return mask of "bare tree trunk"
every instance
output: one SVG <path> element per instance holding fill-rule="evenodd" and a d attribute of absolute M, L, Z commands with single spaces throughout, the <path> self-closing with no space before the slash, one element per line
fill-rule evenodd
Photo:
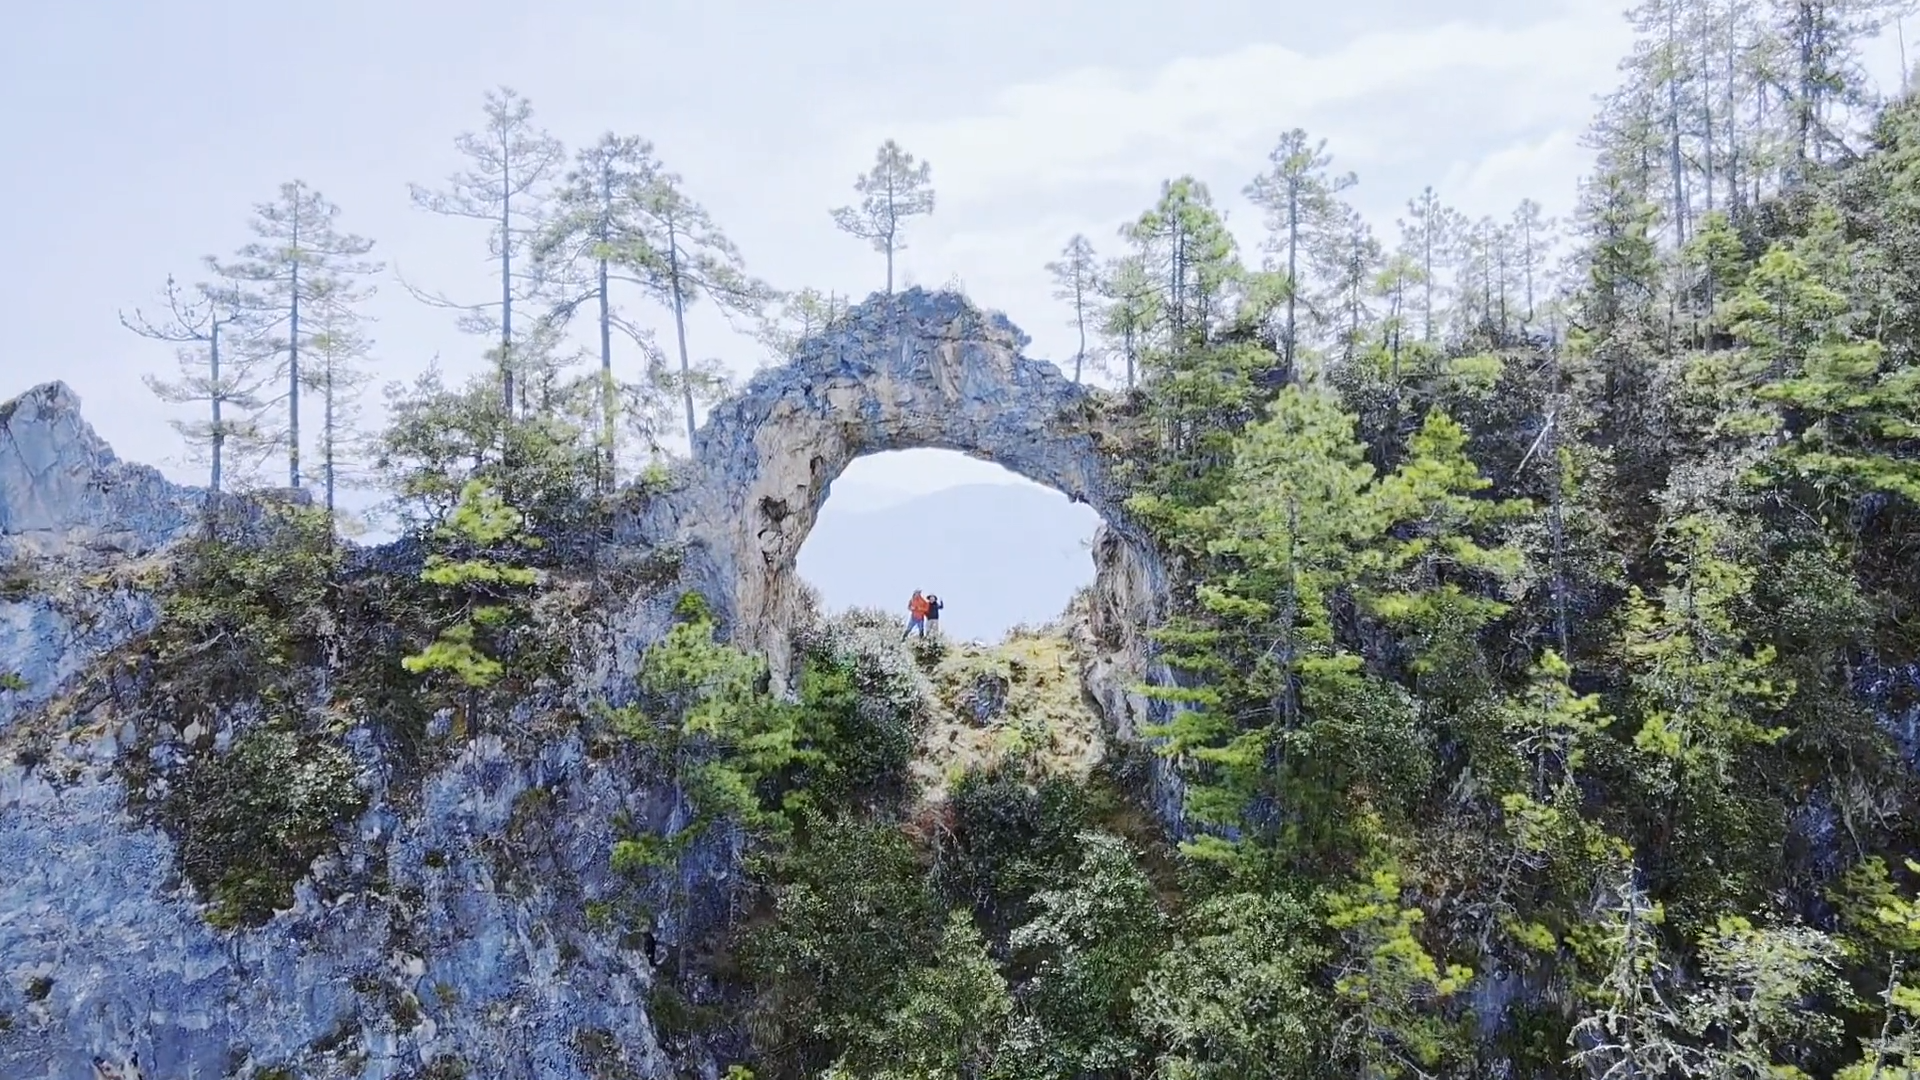
<path fill-rule="evenodd" d="M 501 235 L 501 283 L 502 291 L 501 360 L 503 401 L 507 416 L 511 419 L 515 414 L 515 389 L 514 360 L 511 349 L 511 314 L 512 310 L 510 208 L 511 197 L 510 174 L 503 154 L 502 172 Z"/>
<path fill-rule="evenodd" d="M 325 497 L 325 508 L 330 528 L 335 515 L 336 469 L 335 391 L 333 362 L 329 360 L 325 371 L 323 387 L 323 457 Z"/>
<path fill-rule="evenodd" d="M 610 490 L 615 480 L 615 422 L 614 381 L 611 358 L 611 319 L 609 289 L 609 265 L 604 253 L 598 261 L 598 296 L 601 375 L 602 436 L 606 470 L 605 483 Z M 608 221 L 611 205 L 611 167 L 602 164 L 602 213 L 598 238 L 604 246 L 610 239 Z"/>
<path fill-rule="evenodd" d="M 1075 268 L 1075 299 L 1076 321 L 1079 337 L 1079 346 L 1076 353 L 1073 380 L 1076 385 L 1081 382 L 1084 358 L 1086 353 L 1086 307 L 1084 293 L 1083 276 L 1080 270 Z"/>
<path fill-rule="evenodd" d="M 288 439 L 289 461 L 289 487 L 296 489 L 301 487 L 299 405 L 300 363 L 299 351 L 300 345 L 300 296 L 299 263 L 300 225 L 299 214 L 300 202 L 297 191 L 292 203 L 292 260 L 290 270 L 290 296 L 288 349 L 289 405 L 289 426 Z"/>
<path fill-rule="evenodd" d="M 898 219 L 895 213 L 895 193 L 893 171 L 890 167 L 887 171 L 887 197 L 888 219 L 886 234 L 886 260 L 887 264 L 886 285 L 886 295 L 892 297 L 894 289 L 894 260 Z"/>
<path fill-rule="evenodd" d="M 1431 187 L 1424 194 L 1423 237 L 1424 304 L 1423 313 L 1423 339 L 1430 344 L 1434 337 L 1434 282 L 1433 275 L 1435 224 L 1434 215 L 1437 209 L 1437 200 L 1433 197 Z"/>
<path fill-rule="evenodd" d="M 1287 316 L 1284 361 L 1289 374 L 1293 371 L 1296 351 L 1298 278 L 1297 273 L 1297 255 L 1299 243 L 1298 179 L 1289 182 L 1288 209 Z"/>
<path fill-rule="evenodd" d="M 1669 144 L 1669 169 L 1671 174 L 1675 241 L 1676 250 L 1684 246 L 1687 234 L 1688 204 L 1685 187 L 1684 157 L 1682 152 L 1679 95 L 1681 68 L 1677 29 L 1679 0 L 1667 0 L 1666 56 L 1668 64 L 1667 81 Z"/>
<path fill-rule="evenodd" d="M 677 234 L 671 220 L 668 224 L 668 244 L 669 270 L 681 373 L 683 386 L 683 396 L 689 441 L 689 453 L 692 454 L 695 435 L 695 405 L 690 372 L 690 361 L 686 339 L 682 282 L 678 266 Z"/>
<path fill-rule="evenodd" d="M 222 417 L 222 408 L 224 393 L 221 382 L 219 333 L 221 321 L 216 310 L 211 319 L 210 342 L 211 469 L 210 490 L 217 495 L 222 489 L 223 452 L 226 439 Z"/>

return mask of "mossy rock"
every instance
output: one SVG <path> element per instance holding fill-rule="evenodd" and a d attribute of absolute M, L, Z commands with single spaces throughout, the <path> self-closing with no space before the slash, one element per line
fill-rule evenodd
<path fill-rule="evenodd" d="M 255 729 L 236 740 L 230 753 L 198 759 L 161 807 L 161 819 L 180 845 L 180 864 L 191 882 L 213 903 L 208 922 L 223 928 L 261 925 L 294 902 L 293 887 L 308 872 L 314 859 L 338 842 L 338 831 L 365 807 L 365 794 L 356 786 L 357 768 L 345 751 L 323 739 L 274 726 Z"/>

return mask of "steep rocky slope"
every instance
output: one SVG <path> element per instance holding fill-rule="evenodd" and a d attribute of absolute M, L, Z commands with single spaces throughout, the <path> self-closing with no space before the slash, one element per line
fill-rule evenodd
<path fill-rule="evenodd" d="M 373 716 L 340 717 L 366 808 L 294 888 L 292 906 L 259 927 L 218 927 L 218 909 L 182 875 L 177 842 L 144 808 L 165 796 L 158 766 L 208 744 L 226 750 L 250 722 L 244 714 L 187 726 L 130 693 L 142 650 L 132 643 L 155 622 L 152 590 L 202 494 L 169 485 L 151 470 L 120 464 L 80 417 L 74 396 L 56 383 L 9 405 L 0 461 L 0 514 L 7 554 L 0 598 L 0 654 L 19 688 L 0 694 L 0 907 L 0 1076 L 68 1080 L 134 1062 L 145 1077 L 304 1076 L 656 1076 L 668 1067 L 647 1016 L 651 969 L 634 942 L 586 923 L 586 904 L 608 886 L 609 821 L 622 810 L 642 820 L 665 811 L 618 756 L 590 746 L 584 733 L 534 723 L 534 713 L 447 749 L 420 769 L 402 770 L 377 743 Z M 584 672 L 619 670 L 606 656 L 652 635 L 643 598 L 602 622 L 599 642 L 583 641 Z M 725 878 L 726 866 L 694 857 L 686 874 Z"/>
<path fill-rule="evenodd" d="M 678 941 L 728 910 L 740 873 L 735 839 L 724 831 L 680 855 L 671 889 L 694 900 L 642 936 L 604 915 L 632 885 L 608 869 L 620 829 L 672 829 L 687 811 L 645 760 L 591 719 L 626 693 L 643 654 L 671 625 L 677 597 L 702 594 L 725 618 L 790 587 L 797 543 L 739 531 L 781 497 L 794 446 L 825 445 L 835 469 L 859 453 L 910 443 L 1009 448 L 1015 463 L 1092 501 L 1125 526 L 1070 388 L 1051 369 L 1017 357 L 1018 332 L 953 298 L 914 293 L 876 303 L 793 370 L 769 373 L 703 433 L 702 461 L 628 503 L 615 537 L 588 565 L 542 570 L 547 609 L 531 635 L 553 646 L 554 665 L 477 731 L 455 709 L 396 719 L 379 683 L 396 650 L 382 598 L 418 578 L 421 554 L 406 544 L 340 552 L 347 625 L 328 628 L 343 648 L 287 682 L 304 729 L 268 724 L 259 703 L 174 678 L 151 640 L 210 497 L 118 459 L 81 417 L 76 396 L 56 382 L 0 408 L 0 676 L 0 849 L 0 1075 L 21 1080 L 84 1080 L 87 1076 L 389 1078 L 718 1076 L 703 1042 L 656 1016 L 655 940 Z M 1104 529 L 1096 544 L 1101 577 L 1078 622 L 1011 669 L 1008 654 L 960 656 L 933 678 L 955 707 L 985 707 L 996 679 L 1023 694 L 1039 660 L 1052 661 L 1044 691 L 1071 722 L 1063 759 L 1096 760 L 1103 726 L 1131 734 L 1148 709 L 1133 687 L 1149 667 L 1140 628 L 1153 618 L 1161 569 L 1134 534 Z M 206 865 L 207 835 L 231 830 L 225 798 L 318 807 L 290 842 L 297 866 Z M 299 495 L 220 501 L 221 518 L 272 543 L 269 506 Z M 783 650 L 801 609 L 787 604 L 772 625 L 731 624 L 737 639 Z M 231 790 L 221 762 L 244 759 L 272 780 L 268 790 Z M 810 364 L 833 368 L 841 390 L 814 397 Z M 1020 459 L 1052 426 L 1067 432 L 1046 456 Z M 799 476 L 806 523 L 825 495 Z M 319 763 L 294 752 L 304 738 L 330 749 Z M 842 409 L 868 426 L 864 435 L 838 426 Z M 931 434 L 914 417 L 939 414 L 950 422 Z M 745 545 L 765 552 L 766 568 L 745 565 Z"/>

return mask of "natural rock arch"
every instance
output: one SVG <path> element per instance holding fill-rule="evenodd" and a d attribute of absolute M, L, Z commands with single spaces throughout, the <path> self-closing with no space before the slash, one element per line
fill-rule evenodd
<path fill-rule="evenodd" d="M 1105 604 L 1105 618 L 1132 630 L 1152 620 L 1163 572 L 1151 544 L 1126 509 L 1102 442 L 1107 434 L 1090 391 L 1067 380 L 1055 365 L 1020 354 L 1030 339 L 998 312 L 982 312 L 956 293 L 917 290 L 871 298 L 826 330 L 802 343 L 790 363 L 759 373 L 740 394 L 714 408 L 694 443 L 695 480 L 674 511 L 701 564 L 694 576 L 724 612 L 736 643 L 759 650 L 784 674 L 789 630 L 799 613 L 795 561 L 837 476 L 856 458 L 877 452 L 923 448 L 954 450 L 993 463 L 1091 506 L 1105 523 L 1095 551 L 1100 574 L 1125 584 L 1121 604 Z"/>

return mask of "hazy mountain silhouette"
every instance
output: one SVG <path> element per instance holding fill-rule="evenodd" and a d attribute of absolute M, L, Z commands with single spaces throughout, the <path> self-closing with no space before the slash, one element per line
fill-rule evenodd
<path fill-rule="evenodd" d="M 825 608 L 876 607 L 903 612 L 914 588 L 937 593 L 948 604 L 941 621 L 947 635 L 997 641 L 1013 624 L 1044 622 L 1061 613 L 1074 591 L 1092 581 L 1093 568 L 1088 544 L 1100 521 L 1096 512 L 1053 491 L 1030 484 L 988 483 L 961 486 L 878 505 L 862 493 L 836 503 L 839 494 L 831 494 L 797 561 L 800 575 L 820 591 Z"/>

